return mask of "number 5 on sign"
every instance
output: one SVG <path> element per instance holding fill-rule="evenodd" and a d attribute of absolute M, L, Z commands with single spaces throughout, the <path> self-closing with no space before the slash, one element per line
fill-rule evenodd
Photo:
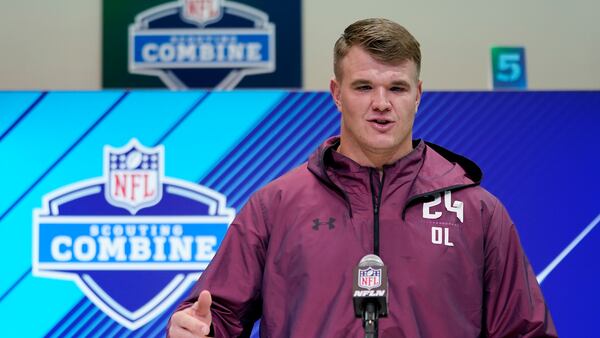
<path fill-rule="evenodd" d="M 525 56 L 525 51 L 524 47 L 494 47 L 491 49 L 492 65 L 493 89 L 527 89 L 527 82 Z"/>

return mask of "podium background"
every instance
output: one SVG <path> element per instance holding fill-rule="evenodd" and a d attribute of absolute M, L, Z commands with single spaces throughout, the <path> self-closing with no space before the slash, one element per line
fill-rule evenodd
<path fill-rule="evenodd" d="M 135 136 L 145 146 L 165 145 L 165 175 L 191 181 L 226 194 L 228 206 L 239 210 L 251 193 L 269 181 L 303 162 L 321 141 L 339 131 L 339 115 L 326 92 L 252 91 L 215 92 L 120 91 L 81 92 L 0 92 L 0 176 L 3 182 L 0 197 L 0 257 L 3 269 L 0 279 L 0 317 L 3 323 L 2 337 L 109 336 L 152 337 L 163 336 L 167 319 L 175 305 L 136 331 L 128 331 L 105 314 L 86 298 L 73 282 L 31 276 L 32 210 L 41 206 L 41 197 L 52 190 L 80 180 L 102 175 L 102 146 L 121 147 Z M 434 142 L 469 157 L 480 165 L 484 173 L 483 185 L 502 200 L 518 227 L 523 245 L 538 276 L 586 227 L 591 230 L 543 280 L 542 287 L 561 337 L 585 337 L 596 331 L 595 324 L 599 314 L 600 291 L 597 285 L 600 269 L 597 259 L 600 249 L 600 231 L 596 225 L 600 219 L 600 153 L 598 146 L 600 91 L 583 92 L 426 92 L 416 120 L 414 136 Z"/>

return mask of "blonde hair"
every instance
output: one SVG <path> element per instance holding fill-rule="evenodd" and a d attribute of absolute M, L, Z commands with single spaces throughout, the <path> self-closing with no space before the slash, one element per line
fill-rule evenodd
<path fill-rule="evenodd" d="M 360 46 L 374 58 L 379 61 L 386 63 L 394 64 L 410 60 L 415 62 L 417 69 L 417 77 L 419 76 L 421 65 L 421 55 L 419 42 L 402 26 L 390 20 L 381 18 L 371 18 L 357 21 L 347 27 L 342 35 L 336 42 L 334 46 L 334 73 L 337 79 L 341 79 L 341 61 L 347 54 L 350 48 L 354 46 Z"/>

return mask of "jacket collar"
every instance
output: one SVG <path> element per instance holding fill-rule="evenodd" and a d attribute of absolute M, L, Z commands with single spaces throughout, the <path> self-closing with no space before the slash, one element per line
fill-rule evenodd
<path fill-rule="evenodd" d="M 409 154 L 392 164 L 383 167 L 386 174 L 386 181 L 393 185 L 394 180 L 405 175 L 411 175 L 411 186 L 406 201 L 405 207 L 415 200 L 446 190 L 457 190 L 465 187 L 479 184 L 482 178 L 482 171 L 475 163 L 465 157 L 454 153 L 438 145 L 420 140 L 414 140 L 413 149 Z M 328 171 L 332 170 L 337 174 L 347 176 L 358 175 L 362 172 L 368 172 L 369 168 L 360 165 L 351 159 L 335 151 L 339 145 L 339 137 L 332 137 L 324 142 L 310 157 L 308 163 L 308 169 L 323 182 L 343 195 L 347 201 L 345 188 L 334 184 Z"/>

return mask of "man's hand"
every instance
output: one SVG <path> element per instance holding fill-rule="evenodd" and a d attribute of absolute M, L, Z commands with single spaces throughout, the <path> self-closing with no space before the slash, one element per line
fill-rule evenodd
<path fill-rule="evenodd" d="M 169 331 L 169 336 L 173 338 L 196 337 L 206 337 L 209 333 L 212 319 L 210 309 L 212 301 L 211 296 L 209 291 L 203 290 L 200 294 L 196 302 L 192 306 L 177 312 L 172 315 Z"/>

